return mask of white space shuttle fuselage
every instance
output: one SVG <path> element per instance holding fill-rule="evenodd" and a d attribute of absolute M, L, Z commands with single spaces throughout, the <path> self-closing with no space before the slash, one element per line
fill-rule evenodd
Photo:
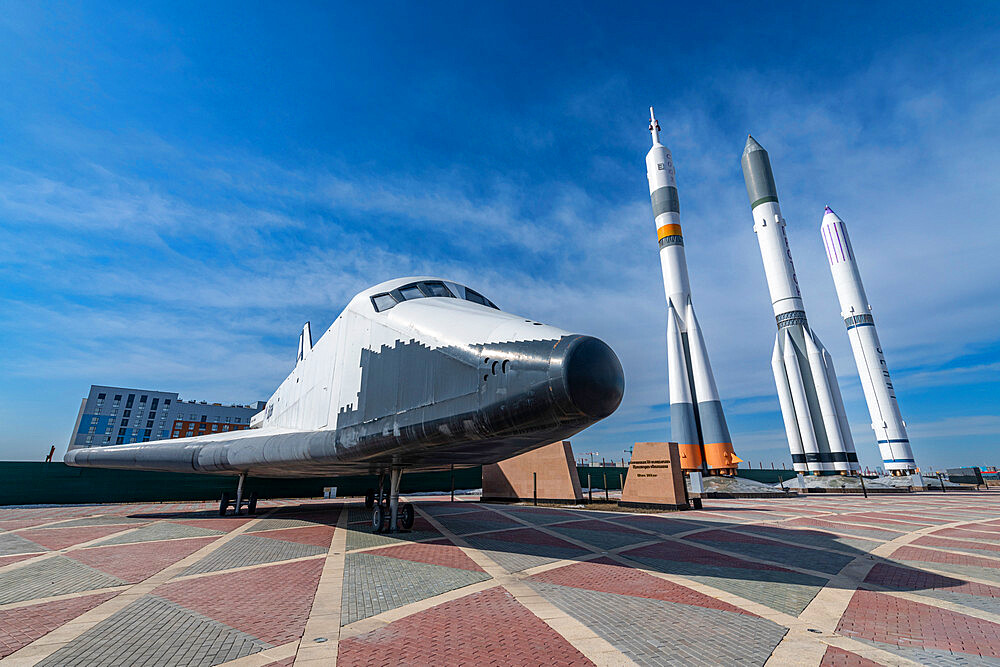
<path fill-rule="evenodd" d="M 620 362 L 608 346 L 596 338 L 574 334 L 502 311 L 478 293 L 458 283 L 432 277 L 413 277 L 391 280 L 358 293 L 313 346 L 308 324 L 300 337 L 296 365 L 244 431 L 116 446 L 72 449 L 64 457 L 69 465 L 193 472 L 239 473 L 277 477 L 322 476 L 384 470 L 392 465 L 414 470 L 446 469 L 495 462 L 571 435 L 615 411 L 625 389 Z"/>
<path fill-rule="evenodd" d="M 682 466 L 686 470 L 734 469 L 739 461 L 734 455 L 730 434 L 710 363 L 706 345 L 692 303 L 683 237 L 680 224 L 679 203 L 675 170 L 670 151 L 659 140 L 659 128 L 651 107 L 650 129 L 653 145 L 646 157 L 647 178 L 657 233 L 660 259 L 667 306 L 667 342 L 668 376 L 671 422 L 671 440 L 678 443 Z"/>

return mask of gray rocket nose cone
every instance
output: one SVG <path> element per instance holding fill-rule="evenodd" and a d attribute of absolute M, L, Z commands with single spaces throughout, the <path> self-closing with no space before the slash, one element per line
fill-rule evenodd
<path fill-rule="evenodd" d="M 761 203 L 778 201 L 775 185 L 767 151 L 751 136 L 749 136 L 741 159 L 741 163 L 747 190 L 752 209 Z"/>
<path fill-rule="evenodd" d="M 745 154 L 755 151 L 764 151 L 763 147 L 750 135 L 749 135 L 745 146 L 744 153 Z"/>

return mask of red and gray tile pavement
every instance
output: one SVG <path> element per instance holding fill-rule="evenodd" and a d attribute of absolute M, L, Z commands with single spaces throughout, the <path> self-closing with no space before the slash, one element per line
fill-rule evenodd
<path fill-rule="evenodd" d="M 1000 665 L 1000 493 L 965 493 L 710 500 L 704 510 L 658 515 L 482 504 L 472 499 L 416 498 L 417 518 L 413 531 L 391 535 L 371 534 L 366 510 L 348 501 L 261 501 L 256 517 L 217 517 L 211 503 L 0 508 L 0 665 L 471 665 L 649 664 L 654 665 Z"/>

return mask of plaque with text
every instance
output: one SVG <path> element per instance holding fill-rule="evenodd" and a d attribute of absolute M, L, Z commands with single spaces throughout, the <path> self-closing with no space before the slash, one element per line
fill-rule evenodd
<path fill-rule="evenodd" d="M 635 443 L 620 506 L 656 509 L 687 509 L 687 495 L 678 447 L 677 443 L 659 442 Z"/>

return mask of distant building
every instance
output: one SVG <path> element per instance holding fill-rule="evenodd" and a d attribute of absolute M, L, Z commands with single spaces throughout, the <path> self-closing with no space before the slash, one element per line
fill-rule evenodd
<path fill-rule="evenodd" d="M 266 407 L 266 402 L 259 401 L 249 405 L 234 405 L 180 400 L 177 393 L 92 385 L 88 397 L 82 400 L 69 448 L 114 445 L 184 437 L 245 429 L 249 426 L 251 417 Z"/>

